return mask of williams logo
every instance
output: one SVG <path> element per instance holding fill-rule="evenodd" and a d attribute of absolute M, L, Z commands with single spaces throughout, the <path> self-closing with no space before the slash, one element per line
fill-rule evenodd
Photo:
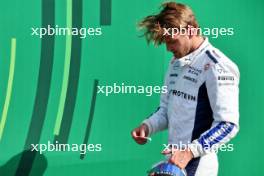
<path fill-rule="evenodd" d="M 217 72 L 220 74 L 227 74 L 229 72 L 227 70 L 220 68 L 216 70 L 218 71 Z"/>

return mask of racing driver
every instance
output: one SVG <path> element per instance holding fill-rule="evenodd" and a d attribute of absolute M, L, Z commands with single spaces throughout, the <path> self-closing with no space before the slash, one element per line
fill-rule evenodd
<path fill-rule="evenodd" d="M 197 21 L 191 9 L 186 5 L 174 2 L 167 2 L 162 5 L 162 10 L 157 14 L 145 17 L 138 25 L 144 30 L 144 35 L 148 42 L 152 41 L 157 45 L 165 43 L 168 51 L 172 52 L 174 56 L 171 61 L 166 75 L 164 83 L 167 88 L 167 92 L 161 94 L 160 103 L 158 110 L 145 120 L 136 128 L 131 133 L 133 139 L 139 144 L 145 144 L 149 136 L 159 131 L 168 129 L 168 144 L 172 146 L 162 152 L 169 155 L 168 160 L 180 168 L 185 170 L 188 176 L 216 176 L 218 172 L 218 162 L 216 149 L 223 145 L 236 135 L 239 129 L 239 72 L 238 68 L 231 60 L 215 47 L 211 45 L 207 38 L 203 37 L 200 33 L 189 33 L 173 35 L 173 29 L 187 28 L 190 26 L 194 28 L 199 28 Z M 186 148 L 181 147 L 182 144 L 186 144 Z"/>

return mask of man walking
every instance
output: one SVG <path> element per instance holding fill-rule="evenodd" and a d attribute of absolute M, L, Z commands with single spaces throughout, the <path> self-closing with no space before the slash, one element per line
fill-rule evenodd
<path fill-rule="evenodd" d="M 171 153 L 170 162 L 181 168 L 186 170 L 188 176 L 216 176 L 218 171 L 218 163 L 215 149 L 227 142 L 237 134 L 239 127 L 239 71 L 236 65 L 220 51 L 214 47 L 209 43 L 208 39 L 196 32 L 180 33 L 174 34 L 175 30 L 181 31 L 183 28 L 185 32 L 199 27 L 192 10 L 187 6 L 179 3 L 169 2 L 164 4 L 160 13 L 155 15 L 150 15 L 143 19 L 139 25 L 144 30 L 144 34 L 148 42 L 152 41 L 157 45 L 165 43 L 168 51 L 172 52 L 174 56 L 170 63 L 164 82 L 168 89 L 167 93 L 162 94 L 158 110 L 147 119 L 143 121 L 139 127 L 134 129 L 131 133 L 135 141 L 140 144 L 145 144 L 147 141 L 146 137 L 163 130 L 168 129 L 169 138 L 168 143 L 171 147 L 172 151 L 164 150 L 165 155 Z M 187 148 L 182 149 L 181 144 L 185 144 Z"/>

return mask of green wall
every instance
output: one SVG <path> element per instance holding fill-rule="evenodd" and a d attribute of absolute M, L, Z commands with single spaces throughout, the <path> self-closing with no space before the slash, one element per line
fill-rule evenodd
<path fill-rule="evenodd" d="M 14 0 L 0 2 L 0 112 L 1 117 L 6 113 L 4 125 L 2 120 L 3 133 L 0 142 L 0 175 L 41 175 L 49 176 L 54 175 L 87 175 L 98 176 L 111 175 L 120 176 L 145 175 L 146 171 L 155 162 L 162 158 L 160 152 L 167 139 L 166 132 L 153 136 L 153 142 L 141 147 L 133 142 L 130 136 L 130 131 L 135 127 L 155 109 L 159 101 L 159 94 L 153 96 L 121 94 L 110 95 L 96 94 L 94 89 L 96 85 L 111 85 L 115 83 L 131 85 L 162 85 L 164 73 L 171 56 L 163 47 L 148 46 L 143 38 L 139 38 L 139 33 L 136 28 L 137 22 L 143 17 L 157 11 L 161 1 L 136 0 L 132 1 L 110 0 L 93 1 L 83 0 L 36 0 L 24 1 Z M 202 1 L 186 0 L 181 2 L 188 4 L 193 8 L 201 27 L 234 27 L 234 36 L 221 36 L 216 39 L 209 37 L 210 41 L 239 65 L 241 74 L 240 95 L 240 131 L 238 135 L 232 142 L 234 146 L 234 152 L 223 152 L 219 154 L 220 169 L 219 176 L 241 175 L 262 175 L 264 172 L 261 167 L 263 162 L 262 141 L 264 118 L 263 102 L 264 96 L 262 92 L 264 88 L 262 68 L 264 63 L 262 56 L 263 44 L 262 29 L 264 25 L 263 1 L 259 0 L 249 1 L 241 1 L 237 0 L 229 1 Z M 82 144 L 86 135 L 89 143 L 102 143 L 102 152 L 88 152 L 82 160 L 78 152 L 47 152 L 42 155 L 36 155 L 25 152 L 31 143 L 46 143 L 57 139 L 62 142 Z M 41 27 L 49 24 L 63 27 L 71 25 L 77 27 L 101 27 L 103 34 L 99 36 L 89 36 L 82 40 L 77 36 L 45 36 L 41 39 L 36 36 L 31 36 L 31 27 Z M 61 119 L 60 135 L 54 135 L 54 129 L 58 115 Z M 13 60 L 14 72 L 13 81 L 9 78 Z M 12 48 L 11 38 L 15 38 Z M 11 95 L 8 103 L 7 95 Z"/>

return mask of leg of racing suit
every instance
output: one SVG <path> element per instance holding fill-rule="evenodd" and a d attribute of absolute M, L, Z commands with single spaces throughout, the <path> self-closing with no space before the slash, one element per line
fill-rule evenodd
<path fill-rule="evenodd" d="M 215 153 L 211 153 L 211 154 L 204 155 L 204 156 L 192 159 L 186 167 L 185 169 L 187 173 L 187 176 L 217 176 L 218 170 L 218 161 L 217 156 Z"/>

